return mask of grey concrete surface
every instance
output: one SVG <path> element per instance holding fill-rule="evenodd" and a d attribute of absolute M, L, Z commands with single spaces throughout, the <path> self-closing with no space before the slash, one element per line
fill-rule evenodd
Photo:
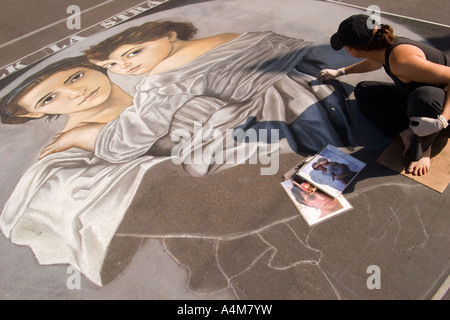
<path fill-rule="evenodd" d="M 2 32 L 0 32 L 0 66 L 6 66 L 43 48 L 54 44 L 58 44 L 59 41 L 68 37 L 79 34 L 82 30 L 87 30 L 95 25 L 131 8 L 143 3 L 145 1 L 139 0 L 88 0 L 74 1 L 68 0 L 43 2 L 31 0 L 16 1 L 4 0 L 1 5 L 0 18 L 2 22 Z M 69 8 L 74 5 L 80 9 L 79 25 L 72 25 L 75 21 L 71 18 L 76 11 Z M 47 54 L 51 54 L 51 50 L 48 50 Z"/>
<path fill-rule="evenodd" d="M 154 203 L 174 208 L 172 198 L 153 199 L 145 196 L 145 192 L 158 186 L 163 194 L 173 189 L 166 176 L 175 176 L 180 179 L 179 200 L 190 212 L 180 223 L 204 227 L 239 224 L 239 215 L 263 224 L 268 216 L 291 217 L 297 213 L 279 186 L 280 176 L 260 176 L 257 166 L 243 165 L 221 173 L 202 178 L 191 178 L 170 162 L 148 173 L 133 204 L 136 214 L 125 218 L 111 246 L 104 272 L 107 284 L 100 288 L 82 276 L 79 286 L 70 286 L 72 272 L 67 265 L 39 265 L 29 248 L 12 244 L 6 237 L 0 235 L 0 299 L 152 299 L 221 300 L 225 299 L 348 300 L 429 300 L 439 292 L 439 299 L 450 299 L 445 283 L 450 271 L 450 246 L 449 221 L 450 193 L 449 187 L 441 194 L 379 165 L 375 160 L 387 143 L 369 143 L 356 154 L 368 165 L 345 195 L 354 209 L 310 229 L 299 216 L 237 236 L 219 237 L 168 237 L 163 233 L 172 226 L 168 221 L 142 238 L 127 236 L 130 226 L 140 225 L 145 214 L 162 211 Z M 304 29 L 289 31 L 299 37 L 316 41 L 319 56 L 330 65 L 352 61 L 338 53 L 336 58 L 327 47 L 329 35 L 336 29 L 339 21 L 363 10 L 336 3 L 311 0 L 286 1 L 290 6 L 283 6 L 283 1 L 242 1 L 242 10 L 238 12 L 238 1 L 174 1 L 144 15 L 157 19 L 175 16 L 197 20 L 206 15 L 217 21 L 217 29 L 233 29 L 226 19 L 231 15 L 257 20 L 261 28 L 270 30 L 281 23 L 287 31 L 290 22 L 302 19 Z M 448 28 L 402 18 L 386 16 L 398 31 L 408 36 L 437 44 L 443 50 L 449 50 Z M 409 2 L 370 1 L 385 11 L 446 24 L 445 15 L 450 7 L 446 0 L 428 2 L 426 10 Z M 7 27 L 2 27 L 0 39 L 5 42 L 30 31 L 27 20 L 19 24 L 20 14 L 15 18 L 17 30 L 8 37 Z M 109 4 L 113 11 L 92 11 L 92 24 L 135 2 L 115 1 Z M 369 267 L 376 265 L 381 269 L 381 289 L 370 289 L 367 285 Z M 289 169 L 301 159 L 299 155 L 289 154 L 280 157 L 280 175 Z M 28 50 L 35 50 L 34 44 L 19 42 L 5 61 L 15 60 Z M 12 186 L 7 174 L 2 174 L 3 202 Z M 287 17 L 282 21 L 270 20 L 272 8 L 270 3 Z M 1 6 L 11 6 L 11 12 L 20 12 L 20 2 L 6 1 Z M 53 6 L 54 1 L 41 1 L 34 14 Z M 369 1 L 354 0 L 344 2 L 364 7 Z M 360 77 L 343 78 L 350 86 L 356 84 Z M 384 78 L 382 73 L 374 73 L 373 78 Z M 54 16 L 42 25 L 56 21 Z M 183 212 L 174 210 L 170 213 L 174 216 Z M 87 5 L 85 1 L 79 1 L 80 6 Z M 216 30 L 202 30 L 206 34 Z M 67 2 L 58 4 L 65 8 Z"/>
<path fill-rule="evenodd" d="M 383 0 L 379 1 L 361 0 L 350 0 L 336 1 L 332 0 L 329 2 L 337 5 L 346 6 L 350 8 L 366 8 L 373 5 L 378 6 L 383 13 L 381 17 L 387 18 L 405 27 L 424 38 L 435 47 L 446 52 L 450 52 L 450 25 L 448 19 L 447 9 L 448 5 L 445 1 L 436 0 L 425 2 L 418 0 L 387 1 Z"/>

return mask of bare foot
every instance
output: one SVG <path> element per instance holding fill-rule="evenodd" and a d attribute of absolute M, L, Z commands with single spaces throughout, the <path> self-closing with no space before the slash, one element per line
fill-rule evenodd
<path fill-rule="evenodd" d="M 417 161 L 415 161 L 411 162 L 406 172 L 414 175 L 421 176 L 426 174 L 430 169 L 430 165 L 431 145 L 423 154 L 422 158 Z"/>

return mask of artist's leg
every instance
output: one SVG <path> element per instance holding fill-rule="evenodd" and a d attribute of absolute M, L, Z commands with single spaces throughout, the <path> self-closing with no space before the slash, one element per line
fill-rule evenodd
<path fill-rule="evenodd" d="M 445 100 L 445 90 L 436 87 L 424 86 L 413 91 L 408 97 L 407 103 L 408 107 L 407 111 L 408 117 L 422 117 L 437 118 L 438 115 L 442 113 Z M 411 142 L 410 152 L 411 162 L 406 172 L 416 175 L 424 175 L 429 171 L 430 167 L 431 146 L 439 133 L 435 133 L 428 136 L 420 137 L 416 136 L 410 128 L 408 134 Z"/>
<path fill-rule="evenodd" d="M 396 136 L 409 127 L 409 122 L 406 111 L 407 106 L 406 104 L 407 96 L 400 93 L 400 92 L 395 85 L 391 83 L 387 83 L 371 81 L 364 81 L 357 84 L 354 91 L 355 96 L 362 114 L 373 123 L 387 136 L 392 137 Z"/>
<path fill-rule="evenodd" d="M 362 81 L 356 86 L 354 91 L 355 97 L 364 116 L 377 126 L 385 135 L 391 137 L 400 136 L 404 145 L 403 156 L 408 153 L 414 139 L 414 135 L 412 131 L 409 127 L 409 119 L 407 115 L 407 95 L 402 94 L 398 89 L 395 84 L 389 83 L 370 81 Z"/>

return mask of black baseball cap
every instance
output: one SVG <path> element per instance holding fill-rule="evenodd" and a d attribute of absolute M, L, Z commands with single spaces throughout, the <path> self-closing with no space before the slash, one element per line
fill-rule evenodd
<path fill-rule="evenodd" d="M 341 22 L 339 26 L 338 31 L 331 37 L 330 42 L 331 45 L 334 50 L 340 50 L 346 45 L 354 47 L 360 47 L 368 44 L 372 41 L 373 37 L 373 29 L 369 29 L 368 22 L 370 17 L 366 15 L 362 14 L 354 15 Z"/>

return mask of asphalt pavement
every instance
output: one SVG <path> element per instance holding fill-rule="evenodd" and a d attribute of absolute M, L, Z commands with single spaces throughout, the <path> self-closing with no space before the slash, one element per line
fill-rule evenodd
<path fill-rule="evenodd" d="M 387 145 L 381 145 L 360 153 L 368 165 L 355 187 L 347 195 L 354 208 L 351 212 L 310 229 L 301 219 L 271 226 L 245 236 L 226 239 L 212 236 L 188 239 L 165 236 L 137 238 L 115 237 L 104 271 L 108 284 L 100 288 L 83 277 L 70 286 L 74 273 L 65 265 L 39 265 L 29 248 L 13 244 L 4 236 L 0 235 L 0 299 L 69 299 L 230 300 L 384 300 L 450 300 L 449 284 L 450 264 L 450 190 L 439 193 L 377 164 L 375 158 Z M 111 26 L 141 18 L 160 19 L 171 17 L 190 19 L 213 19 L 220 25 L 233 28 L 231 21 L 255 20 L 254 24 L 269 28 L 278 24 L 288 30 L 290 22 L 301 19 L 303 28 L 298 31 L 299 37 L 309 37 L 326 47 L 328 37 L 337 27 L 338 22 L 350 14 L 365 12 L 367 7 L 375 5 L 381 9 L 381 17 L 409 35 L 428 42 L 443 51 L 450 52 L 450 2 L 446 0 L 421 1 L 417 0 L 389 1 L 356 0 L 332 1 L 323 0 L 241 1 L 241 8 L 238 0 L 195 1 L 183 0 L 159 1 L 125 0 L 41 0 L 2 0 L 0 15 L 0 88 L 22 75 L 28 67 L 76 43 L 80 38 L 93 36 Z M 186 207 L 206 213 L 217 213 L 218 201 L 230 210 L 252 211 L 256 207 L 266 215 L 295 210 L 279 188 L 279 177 L 256 177 L 269 188 L 253 188 L 257 168 L 244 167 L 193 181 L 178 173 L 187 184 L 180 189 L 179 200 Z M 2 203 L 12 189 L 8 175 L 12 168 L 2 166 Z M 136 206 L 144 212 L 144 208 L 152 205 L 151 199 L 145 199 L 142 191 L 155 185 L 154 181 L 144 181 Z M 162 186 L 166 177 L 178 170 L 169 164 L 153 173 Z M 297 154 L 281 157 L 280 171 L 289 169 L 300 160 Z M 369 277 L 378 273 L 381 278 L 381 288 L 370 286 Z M 78 7 L 81 13 L 79 27 L 74 16 Z M 260 208 L 257 203 L 267 203 L 269 198 L 273 206 Z M 346 79 L 353 86 L 359 77 Z M 195 195 L 193 190 L 204 193 L 204 198 Z M 230 194 L 239 194 L 239 199 L 226 196 Z M 323 56 L 330 51 L 326 48 L 320 51 Z M 192 221 L 201 226 L 205 221 L 199 220 Z M 334 58 L 324 56 L 331 64 Z M 75 5 L 75 11 L 67 11 Z M 285 20 L 277 19 L 284 14 Z"/>

